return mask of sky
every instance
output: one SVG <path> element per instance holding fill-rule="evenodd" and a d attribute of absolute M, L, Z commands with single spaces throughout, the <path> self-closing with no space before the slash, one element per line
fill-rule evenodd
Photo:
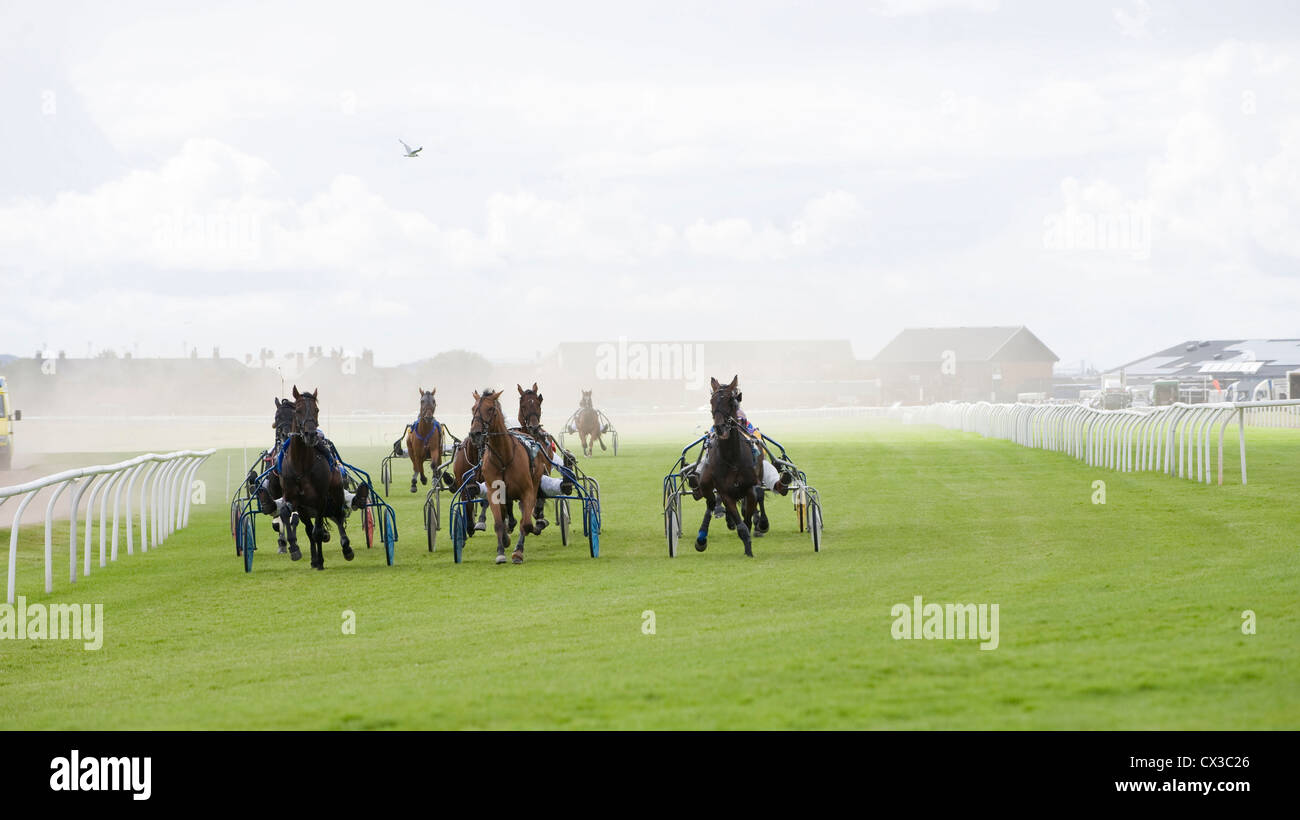
<path fill-rule="evenodd" d="M 1300 336 L 1300 5 L 1293 2 L 904 0 L 868 2 L 440 3 L 73 3 L 0 1 L 0 278 L 10 310 L 0 313 L 0 353 L 131 351 L 141 356 L 305 350 L 308 346 L 374 351 L 376 364 L 392 365 L 463 347 L 500 359 L 529 359 L 565 341 L 849 338 L 858 357 L 871 357 L 905 326 L 1027 325 L 1068 365 L 1114 366 L 1188 339 Z M 424 149 L 406 159 L 399 140 Z"/>

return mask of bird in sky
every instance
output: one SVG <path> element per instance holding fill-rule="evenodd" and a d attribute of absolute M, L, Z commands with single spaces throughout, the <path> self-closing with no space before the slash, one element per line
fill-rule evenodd
<path fill-rule="evenodd" d="M 423 149 L 423 146 L 413 149 L 403 141 L 399 139 L 399 141 L 406 152 L 404 156 L 408 158 L 416 158 Z"/>

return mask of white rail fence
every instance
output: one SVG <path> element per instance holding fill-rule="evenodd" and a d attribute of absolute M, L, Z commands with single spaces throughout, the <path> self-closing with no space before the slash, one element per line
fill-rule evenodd
<path fill-rule="evenodd" d="M 1225 431 L 1236 420 L 1242 484 L 1247 483 L 1245 425 L 1290 426 L 1300 411 L 1300 400 L 1235 403 L 1182 404 L 1140 409 L 1100 410 L 1077 404 L 1025 404 L 951 403 L 894 408 L 891 415 L 907 424 L 931 424 L 1013 441 L 1024 446 L 1065 453 L 1091 465 L 1122 471 L 1156 471 L 1205 483 L 1223 483 Z"/>
<path fill-rule="evenodd" d="M 0 507 L 12 498 L 19 498 L 10 532 L 7 584 L 7 602 L 15 603 L 17 549 L 23 511 L 42 489 L 51 488 L 45 510 L 44 569 L 46 594 L 53 592 L 53 535 L 56 501 L 71 486 L 69 526 L 69 573 L 72 584 L 77 581 L 77 563 L 79 507 L 82 496 L 88 497 L 84 517 L 83 575 L 90 575 L 92 548 L 95 531 L 95 503 L 98 498 L 98 550 L 100 568 L 106 567 L 109 560 L 117 561 L 119 548 L 119 514 L 125 500 L 124 531 L 127 554 L 133 554 L 136 541 L 133 529 L 133 498 L 138 497 L 139 545 L 142 551 L 161 545 L 170 533 L 187 525 L 191 506 L 193 476 L 215 449 L 200 451 L 185 450 L 164 454 L 146 454 L 118 463 L 69 470 L 24 484 L 0 488 Z M 111 526 L 108 522 L 108 500 L 112 494 Z"/>

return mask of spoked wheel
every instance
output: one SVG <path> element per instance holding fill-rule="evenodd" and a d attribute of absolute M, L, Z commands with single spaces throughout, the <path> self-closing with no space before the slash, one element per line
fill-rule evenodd
<path fill-rule="evenodd" d="M 680 519 L 675 505 L 670 504 L 665 513 L 665 519 L 666 537 L 668 542 L 669 556 L 675 558 L 677 555 L 678 545 L 680 538 Z"/>
<path fill-rule="evenodd" d="M 364 519 L 363 526 L 367 548 L 373 547 L 373 537 L 375 524 L 372 506 L 366 506 L 364 509 Z"/>
<path fill-rule="evenodd" d="M 612 432 L 612 439 L 613 455 L 616 456 L 618 455 L 618 436 L 617 432 Z"/>
<path fill-rule="evenodd" d="M 812 500 L 808 506 L 808 515 L 809 529 L 811 533 L 815 552 L 820 552 L 823 527 L 821 507 L 818 501 Z"/>
<path fill-rule="evenodd" d="M 452 540 L 454 562 L 458 564 L 462 562 L 462 555 L 466 539 L 467 517 L 462 503 L 454 503 L 452 507 L 449 527 Z"/>
<path fill-rule="evenodd" d="M 600 517 L 599 510 L 593 503 L 584 503 L 584 518 L 587 524 L 590 556 L 593 558 L 599 557 L 599 547 Z"/>
<path fill-rule="evenodd" d="M 556 499 L 556 520 L 561 536 L 562 542 L 562 546 L 567 546 L 569 539 L 569 529 L 571 521 L 571 515 L 569 510 L 568 499 Z"/>
<path fill-rule="evenodd" d="M 244 566 L 246 573 L 251 573 L 255 548 L 253 522 L 249 519 L 245 519 L 242 529 L 243 535 L 242 541 L 243 541 L 242 547 L 244 562 Z"/>
<path fill-rule="evenodd" d="M 807 512 L 807 508 L 805 495 L 803 491 L 798 490 L 794 500 L 794 505 L 798 522 L 799 532 L 803 532 L 806 530 Z"/>
<path fill-rule="evenodd" d="M 242 545 L 242 534 L 238 528 L 238 516 L 234 509 L 232 509 L 232 534 L 235 546 L 237 556 L 241 556 L 243 552 Z"/>
<path fill-rule="evenodd" d="M 426 502 L 424 515 L 428 552 L 435 552 L 437 533 L 440 524 L 438 509 L 431 500 Z"/>
<path fill-rule="evenodd" d="M 391 477 L 391 464 L 386 457 L 381 463 L 381 478 L 385 491 L 385 496 L 390 495 Z"/>
<path fill-rule="evenodd" d="M 390 508 L 385 508 L 383 512 L 382 523 L 382 534 L 385 546 L 387 566 L 393 566 L 395 558 L 395 543 L 397 539 L 395 516 L 394 512 Z"/>

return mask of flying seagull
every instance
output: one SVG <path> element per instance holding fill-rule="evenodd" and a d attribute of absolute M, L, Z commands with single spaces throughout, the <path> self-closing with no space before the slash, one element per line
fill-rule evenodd
<path fill-rule="evenodd" d="M 413 149 L 403 141 L 399 139 L 399 143 L 401 143 L 406 152 L 404 156 L 408 158 L 416 158 L 422 149 L 423 146 Z"/>

